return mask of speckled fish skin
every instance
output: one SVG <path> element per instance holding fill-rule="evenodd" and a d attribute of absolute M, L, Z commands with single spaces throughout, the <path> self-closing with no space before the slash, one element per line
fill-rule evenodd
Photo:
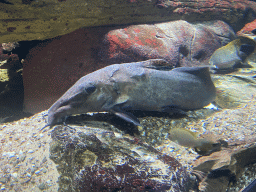
<path fill-rule="evenodd" d="M 168 112 L 174 107 L 179 109 L 188 110 L 201 108 L 207 105 L 215 99 L 215 87 L 211 79 L 208 67 L 184 67 L 168 70 L 168 63 L 160 59 L 154 59 L 141 62 L 111 65 L 89 74 L 81 78 L 61 97 L 52 105 L 48 112 L 48 124 L 51 126 L 57 123 L 62 122 L 65 117 L 72 115 L 90 112 L 111 112 L 135 125 L 139 125 L 139 121 L 133 115 L 126 112 L 126 110 L 157 111 Z"/>

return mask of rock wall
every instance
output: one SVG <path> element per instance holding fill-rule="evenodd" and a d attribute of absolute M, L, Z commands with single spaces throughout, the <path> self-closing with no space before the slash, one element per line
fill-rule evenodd
<path fill-rule="evenodd" d="M 183 0 L 175 0 L 171 1 L 167 0 L 98 0 L 91 1 L 87 0 L 42 0 L 38 1 L 28 0 L 5 0 L 0 2 L 0 43 L 27 40 L 41 40 L 66 34 L 82 27 L 109 25 L 144 23 L 167 21 L 181 19 L 189 21 L 203 21 L 217 19 L 223 20 L 230 24 L 236 30 L 240 30 L 244 24 L 252 20 L 256 10 L 256 3 L 248 0 L 236 0 L 232 1 L 226 0 L 213 0 L 209 1 L 201 0 L 193 0 L 189 1 Z"/>

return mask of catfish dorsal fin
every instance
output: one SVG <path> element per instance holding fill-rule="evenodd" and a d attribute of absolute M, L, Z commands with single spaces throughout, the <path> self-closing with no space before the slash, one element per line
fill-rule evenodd
<path fill-rule="evenodd" d="M 182 72 L 191 74 L 198 77 L 199 78 L 203 81 L 206 82 L 211 82 L 211 80 L 209 68 L 208 66 L 204 67 L 181 67 L 173 69 L 172 71 L 177 72 Z"/>
<path fill-rule="evenodd" d="M 166 60 L 162 59 L 149 59 L 151 60 L 147 60 L 142 62 L 142 66 L 146 68 L 150 68 L 158 70 L 169 70 L 173 68 L 173 66 L 169 64 Z"/>
<path fill-rule="evenodd" d="M 172 71 L 183 72 L 192 74 L 196 75 L 199 74 L 203 74 L 201 73 L 205 74 L 209 74 L 209 68 L 208 66 L 205 66 L 201 67 L 179 67 L 172 70 Z"/>

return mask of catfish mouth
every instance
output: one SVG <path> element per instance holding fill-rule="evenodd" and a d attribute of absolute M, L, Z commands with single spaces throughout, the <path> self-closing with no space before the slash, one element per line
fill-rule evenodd
<path fill-rule="evenodd" d="M 48 112 L 48 123 L 51 127 L 52 126 L 59 123 L 64 122 L 66 117 L 70 114 L 67 112 L 71 110 L 71 106 L 69 105 L 65 105 L 63 106 L 56 109 L 58 110 L 55 110 L 55 111 L 50 108 Z"/>
<path fill-rule="evenodd" d="M 86 111 L 79 111 L 79 107 L 81 109 L 82 104 L 83 106 L 83 102 L 77 101 L 67 101 L 62 103 L 58 106 L 53 105 L 48 111 L 48 123 L 51 127 L 52 126 L 59 123 L 64 122 L 67 117 L 73 114 L 79 114 L 88 112 Z"/>

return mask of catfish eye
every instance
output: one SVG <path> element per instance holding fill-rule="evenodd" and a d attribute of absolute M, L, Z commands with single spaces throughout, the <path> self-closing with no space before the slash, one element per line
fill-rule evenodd
<path fill-rule="evenodd" d="M 85 91 L 89 94 L 93 93 L 96 89 L 97 88 L 93 85 L 89 85 L 89 86 L 85 88 Z"/>

